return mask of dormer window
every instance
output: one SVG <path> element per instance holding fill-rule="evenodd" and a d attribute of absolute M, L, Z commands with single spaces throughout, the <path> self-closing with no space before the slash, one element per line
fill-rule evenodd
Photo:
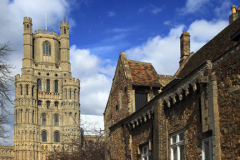
<path fill-rule="evenodd" d="M 46 40 L 43 44 L 43 55 L 46 56 L 51 56 L 51 46 L 49 42 L 47 41 Z"/>

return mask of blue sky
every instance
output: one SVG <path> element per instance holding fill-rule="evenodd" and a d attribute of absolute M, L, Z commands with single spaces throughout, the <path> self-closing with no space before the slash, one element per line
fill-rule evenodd
<path fill-rule="evenodd" d="M 120 52 L 125 52 L 128 59 L 151 62 L 159 74 L 173 75 L 178 68 L 180 56 L 180 42 L 179 37 L 183 31 L 188 31 L 191 36 L 191 51 L 196 51 L 200 48 L 228 25 L 228 18 L 231 13 L 231 5 L 238 5 L 236 0 L 184 0 L 180 1 L 176 0 L 163 1 L 157 0 L 86 0 L 19 0 L 0 0 L 0 43 L 11 41 L 14 51 L 10 56 L 8 62 L 17 68 L 12 70 L 13 75 L 20 74 L 21 70 L 23 54 L 23 17 L 27 16 L 32 18 L 33 24 L 33 30 L 44 29 L 45 15 L 45 11 L 47 12 L 48 30 L 53 30 L 59 33 L 60 23 L 66 17 L 70 24 L 70 59 L 72 66 L 72 76 L 81 79 L 81 89 L 80 93 L 81 113 L 83 114 L 102 115 L 105 108 L 118 58 Z M 4 125 L 9 131 L 10 137 L 13 137 L 13 123 Z M 13 139 L 8 139 L 6 143 L 0 140 L 3 145 L 13 145 Z M 9 106 L 9 110 L 13 115 L 14 111 L 14 106 Z M 12 97 L 14 100 L 14 91 Z M 10 116 L 12 121 L 14 117 Z"/>

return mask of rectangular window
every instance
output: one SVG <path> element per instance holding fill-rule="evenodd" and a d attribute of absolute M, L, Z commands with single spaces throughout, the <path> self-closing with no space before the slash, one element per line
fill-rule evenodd
<path fill-rule="evenodd" d="M 177 132 L 173 134 L 170 136 L 171 148 L 171 160 L 184 160 L 184 132 L 182 131 L 178 131 L 180 132 Z"/>
<path fill-rule="evenodd" d="M 147 103 L 147 93 L 141 93 L 135 92 L 135 104 L 136 110 L 137 110 Z"/>
<path fill-rule="evenodd" d="M 142 148 L 142 160 L 150 160 L 149 157 L 150 156 L 149 147 L 148 145 L 144 146 Z"/>
<path fill-rule="evenodd" d="M 203 139 L 202 142 L 202 160 L 212 160 L 212 140 L 210 136 L 209 138 Z"/>

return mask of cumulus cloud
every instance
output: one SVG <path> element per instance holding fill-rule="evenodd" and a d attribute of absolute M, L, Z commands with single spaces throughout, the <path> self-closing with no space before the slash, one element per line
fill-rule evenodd
<path fill-rule="evenodd" d="M 114 73 L 115 67 L 115 66 L 110 65 L 110 60 L 103 60 L 98 57 L 98 56 L 91 54 L 89 49 L 79 49 L 74 45 L 70 48 L 71 52 L 71 56 L 70 58 L 72 66 L 72 70 L 74 77 L 76 77 L 80 78 L 81 82 L 80 84 L 81 88 L 80 93 L 81 113 L 85 114 L 89 114 L 102 115 L 103 112 L 106 105 L 110 88 L 112 81 L 112 77 Z"/>
<path fill-rule="evenodd" d="M 130 59 L 140 61 L 148 62 L 152 63 L 158 73 L 161 74 L 173 75 L 179 67 L 180 53 L 180 41 L 179 37 L 186 28 L 184 25 L 180 25 L 171 29 L 168 35 L 164 37 L 158 36 L 149 39 L 141 45 L 132 48 L 126 51 L 127 57 Z M 216 21 L 196 20 L 190 24 L 189 29 L 187 30 L 190 34 L 191 38 L 191 51 L 195 52 L 211 39 L 225 27 L 228 25 L 227 21 L 220 20 Z"/>

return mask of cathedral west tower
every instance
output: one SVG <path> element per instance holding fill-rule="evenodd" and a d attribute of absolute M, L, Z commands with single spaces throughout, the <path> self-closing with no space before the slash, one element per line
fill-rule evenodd
<path fill-rule="evenodd" d="M 15 159 L 20 160 L 24 159 L 31 160 L 44 160 L 50 151 L 59 150 L 63 150 L 63 143 L 65 150 L 72 150 L 73 146 L 64 144 L 70 144 L 73 140 L 77 140 L 80 136 L 80 81 L 72 77 L 71 72 L 71 65 L 69 59 L 69 23 L 63 20 L 60 24 L 60 37 L 56 32 L 52 31 L 50 34 L 46 29 L 44 33 L 41 29 L 32 34 L 32 19 L 28 17 L 24 17 L 23 28 L 24 28 L 23 39 L 23 51 L 24 55 L 22 61 L 22 75 L 19 74 L 15 76 L 15 110 L 14 135 Z"/>

